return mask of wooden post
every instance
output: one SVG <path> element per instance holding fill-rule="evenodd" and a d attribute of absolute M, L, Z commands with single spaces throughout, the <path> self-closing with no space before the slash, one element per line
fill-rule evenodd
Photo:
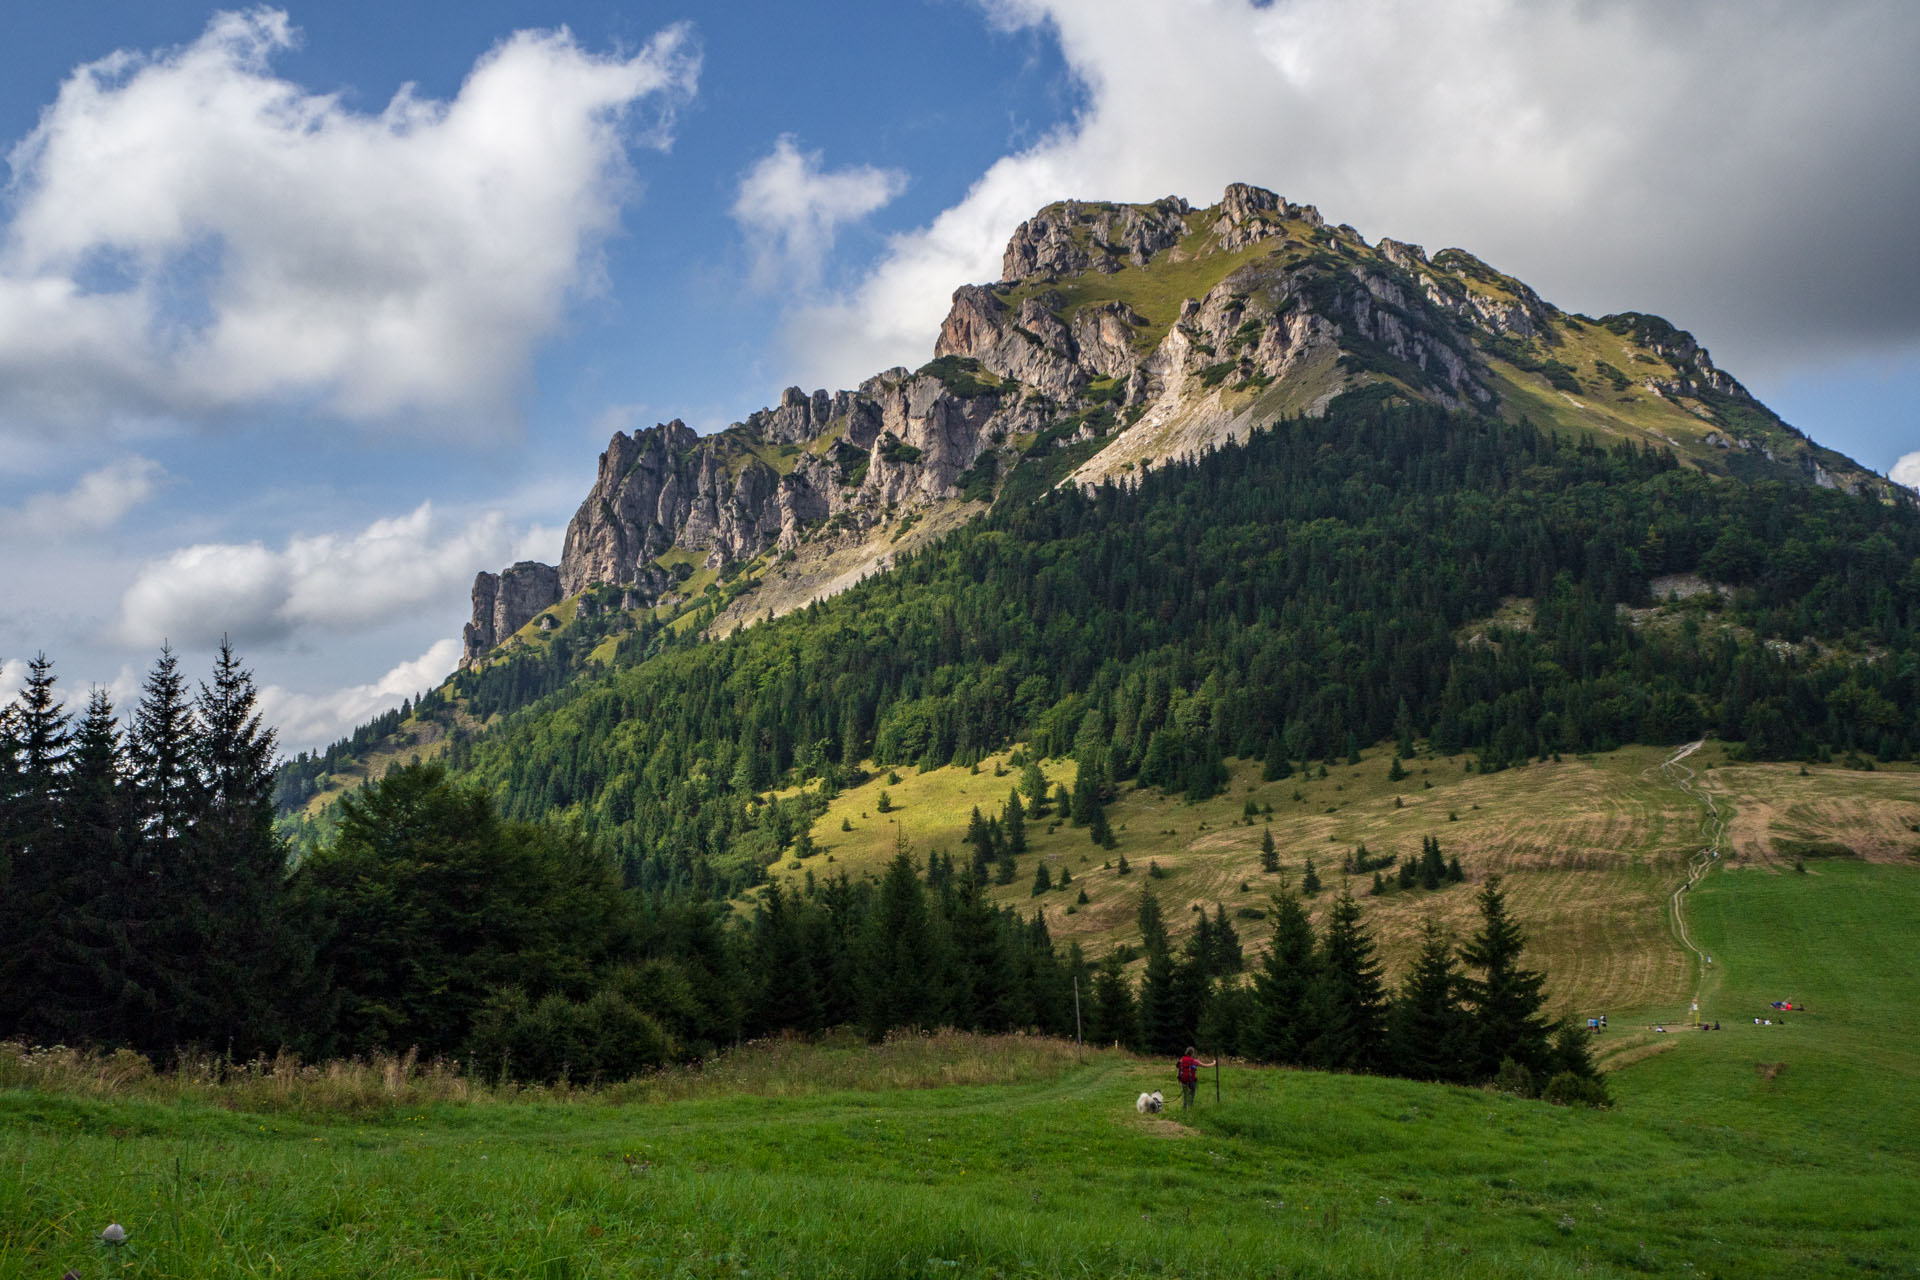
<path fill-rule="evenodd" d="M 1214 1068 L 1216 1091 L 1216 1103 L 1218 1104 L 1220 1100 L 1219 1065 L 1217 1056 L 1214 1063 Z"/>

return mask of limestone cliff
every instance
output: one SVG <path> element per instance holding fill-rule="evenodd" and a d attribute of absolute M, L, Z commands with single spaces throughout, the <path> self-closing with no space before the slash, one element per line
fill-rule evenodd
<path fill-rule="evenodd" d="M 852 391 L 787 389 L 778 404 L 706 438 L 676 420 L 609 441 L 592 488 L 571 521 L 558 567 L 524 564 L 477 578 L 463 664 L 481 661 L 559 599 L 586 597 L 584 611 L 691 607 L 695 592 L 721 596 L 710 624 L 720 631 L 843 589 L 905 549 L 980 512 L 1010 474 L 1025 471 L 1031 483 L 1124 481 L 1137 467 L 1222 446 L 1289 414 L 1319 414 L 1343 392 L 1422 401 L 1677 451 L 1688 464 L 1732 475 L 1769 474 L 1907 501 L 1912 496 L 1789 428 L 1715 365 L 1694 337 L 1659 318 L 1632 313 L 1594 319 L 1567 314 L 1471 254 L 1365 237 L 1273 192 L 1238 183 L 1205 210 L 1175 196 L 1144 204 L 1068 201 L 1046 206 L 1016 229 L 1003 256 L 1002 281 L 957 289 L 928 366 L 882 372 Z"/>

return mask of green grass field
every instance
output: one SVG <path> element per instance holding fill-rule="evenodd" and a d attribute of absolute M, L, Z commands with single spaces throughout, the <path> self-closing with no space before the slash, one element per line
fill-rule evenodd
<path fill-rule="evenodd" d="M 1263 782 L 1258 763 L 1230 760 L 1232 783 L 1224 794 L 1197 805 L 1125 785 L 1109 812 L 1119 848 L 1105 852 L 1056 813 L 1027 825 L 1031 851 L 1019 859 L 1013 883 L 993 889 L 994 900 L 1026 914 L 1042 909 L 1056 942 L 1079 941 L 1093 957 L 1137 936 L 1136 909 L 1141 885 L 1153 884 L 1177 942 L 1190 929 L 1194 909 L 1224 905 L 1253 955 L 1269 926 L 1237 913 L 1264 910 L 1281 877 L 1297 884 L 1309 856 L 1328 887 L 1313 906 L 1321 924 L 1341 881 L 1341 859 L 1363 843 L 1374 853 L 1418 854 L 1422 837 L 1436 836 L 1467 872 L 1467 885 L 1365 898 L 1366 916 L 1393 974 L 1411 957 L 1422 922 L 1431 914 L 1463 937 L 1474 928 L 1473 887 L 1491 872 L 1505 875 L 1512 908 L 1528 927 L 1536 964 L 1548 970 L 1556 1010 L 1580 1013 L 1666 1004 L 1672 1017 L 1692 991 L 1692 961 L 1669 934 L 1665 905 L 1704 838 L 1702 805 L 1661 769 L 1670 748 L 1632 747 L 1615 752 L 1482 774 L 1465 772 L 1466 758 L 1423 757 L 1407 763 L 1408 778 L 1390 784 L 1388 750 L 1371 748 L 1358 765 L 1329 767 L 1328 776 Z M 1905 857 L 1920 844 L 1920 777 L 1905 764 L 1871 772 L 1780 764 L 1728 766 L 1723 746 L 1710 742 L 1688 760 L 1734 810 L 1730 858 L 1773 865 L 1778 836 L 1851 842 L 1867 857 Z M 812 828 L 820 855 L 771 869 L 792 886 L 838 873 L 878 876 L 902 835 L 920 857 L 939 848 L 962 856 L 970 809 L 996 815 L 1020 775 L 1001 753 L 968 769 L 885 770 L 841 794 Z M 1035 863 L 1045 860 L 1056 883 L 1063 868 L 1073 884 L 1036 897 L 1031 892 Z M 1260 839 L 1272 829 L 1283 876 L 1260 872 Z M 1047 760 L 1046 779 L 1071 787 L 1076 769 L 1070 760 Z M 1274 812 L 1245 821 L 1246 801 Z M 1371 888 L 1370 874 L 1352 880 L 1356 896 Z M 1122 853 L 1133 871 L 1123 876 L 1114 861 Z M 878 811 L 883 790 L 892 809 Z M 1152 863 L 1165 875 L 1148 880 Z"/>
<path fill-rule="evenodd" d="M 750 1047 L 703 1074 L 681 1072 L 595 1094 L 488 1095 L 444 1074 L 281 1072 L 217 1086 L 168 1077 L 116 1080 L 107 1067 L 0 1059 L 0 1277 L 103 1276 L 1195 1276 L 1913 1275 L 1920 1266 L 1920 1126 L 1908 1101 L 1920 1072 L 1920 984 L 1905 941 L 1920 904 L 1920 869 L 1838 860 L 1801 875 L 1756 865 L 1715 872 L 1689 898 L 1693 936 L 1714 956 L 1703 1005 L 1725 1030 L 1654 1035 L 1615 1010 L 1609 1044 L 1617 1109 L 1575 1112 L 1482 1091 L 1228 1065 L 1193 1115 L 1143 1120 L 1131 1105 L 1140 1089 L 1172 1086 L 1166 1065 L 1039 1040 L 935 1036 L 871 1048 L 851 1042 Z M 1752 1026 L 1772 998 L 1810 1004 L 1777 1027 Z M 111 1219 L 128 1227 L 129 1244 L 112 1250 L 95 1239 Z"/>

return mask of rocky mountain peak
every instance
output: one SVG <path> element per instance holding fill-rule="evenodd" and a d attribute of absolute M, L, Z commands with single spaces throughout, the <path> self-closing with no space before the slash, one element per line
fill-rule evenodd
<path fill-rule="evenodd" d="M 1371 248 L 1359 232 L 1261 187 L 1235 183 L 1205 210 L 1173 195 L 1144 205 L 1070 200 L 1047 205 L 1017 227 L 1003 254 L 1002 281 L 957 288 L 928 366 L 885 370 L 850 391 L 785 389 L 777 402 L 706 438 L 676 420 L 610 440 L 592 489 L 570 522 L 559 566 L 524 564 L 476 578 L 464 662 L 479 662 L 558 600 L 580 595 L 584 617 L 615 608 L 691 607 L 703 593 L 727 606 L 711 625 L 722 630 L 845 588 L 919 542 L 977 513 L 1009 473 L 1024 468 L 1052 483 L 1124 480 L 1140 466 L 1237 441 L 1289 414 L 1317 414 L 1349 390 L 1430 402 L 1686 451 L 1696 465 L 1732 469 L 1720 460 L 1746 450 L 1783 474 L 1857 490 L 1890 488 L 1773 419 L 1684 329 L 1633 312 L 1591 321 L 1569 316 L 1471 254 L 1384 238 Z M 1757 411 L 1720 417 L 1727 397 Z"/>

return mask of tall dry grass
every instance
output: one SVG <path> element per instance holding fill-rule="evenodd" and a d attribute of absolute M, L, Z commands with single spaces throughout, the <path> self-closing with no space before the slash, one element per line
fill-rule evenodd
<path fill-rule="evenodd" d="M 0 1042 L 0 1090 L 24 1090 L 79 1097 L 167 1102 L 194 1101 L 232 1111 L 370 1117 L 421 1106 L 514 1103 L 634 1104 L 735 1095 L 791 1097 L 845 1090 L 882 1090 L 1007 1083 L 1052 1078 L 1078 1061 L 1074 1043 L 1048 1037 L 939 1031 L 896 1033 L 878 1045 L 845 1031 L 816 1040 L 787 1037 L 748 1042 L 713 1058 L 616 1083 L 568 1082 L 536 1086 L 486 1084 L 452 1060 L 422 1060 L 413 1052 L 309 1064 L 288 1053 L 238 1063 L 212 1054 L 182 1053 L 164 1070 L 130 1049 L 110 1051 Z"/>

